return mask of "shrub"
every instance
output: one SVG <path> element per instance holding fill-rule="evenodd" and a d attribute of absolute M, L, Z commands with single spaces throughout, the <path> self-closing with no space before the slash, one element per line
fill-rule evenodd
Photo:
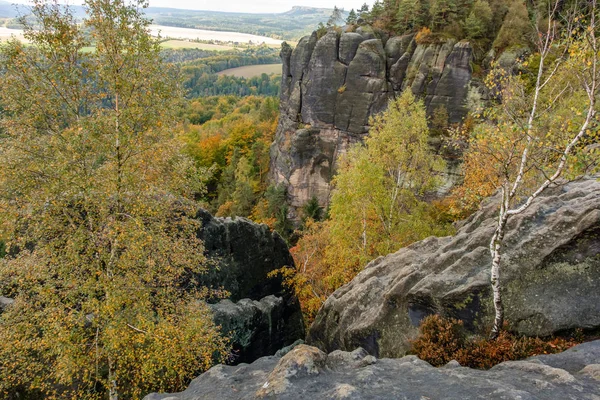
<path fill-rule="evenodd" d="M 419 30 L 415 37 L 415 40 L 417 44 L 429 44 L 433 42 L 433 35 L 431 30 L 427 27 L 424 27 Z"/>
<path fill-rule="evenodd" d="M 442 366 L 452 360 L 456 360 L 463 366 L 480 369 L 488 369 L 502 362 L 522 359 L 541 354 L 549 354 L 562 352 L 582 341 L 581 332 L 576 332 L 576 336 L 569 338 L 560 337 L 547 339 L 515 336 L 506 330 L 502 331 L 497 339 L 492 340 L 479 336 L 468 338 L 463 327 L 463 322 L 455 319 L 444 318 L 438 315 L 430 315 L 423 320 L 419 329 L 420 333 L 417 339 L 413 341 L 411 353 L 435 366 Z"/>

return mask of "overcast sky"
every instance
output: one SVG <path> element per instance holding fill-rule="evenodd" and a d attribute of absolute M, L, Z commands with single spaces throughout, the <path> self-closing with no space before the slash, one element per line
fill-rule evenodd
<path fill-rule="evenodd" d="M 335 5 L 348 11 L 353 8 L 358 9 L 365 2 L 371 6 L 374 0 L 229 0 L 225 1 L 211 0 L 149 0 L 150 6 L 157 7 L 165 7 L 187 9 L 236 12 L 259 13 L 278 13 L 288 11 L 294 6 L 305 6 L 323 8 L 333 8 Z M 60 2 L 71 4 L 82 4 L 83 0 L 64 0 Z M 6 1 L 17 3 L 27 3 L 27 0 L 8 0 Z"/>
<path fill-rule="evenodd" d="M 294 6 L 306 6 L 324 8 L 333 8 L 335 5 L 348 11 L 353 8 L 357 9 L 366 1 L 364 0 L 245 0 L 230 0 L 226 1 L 204 0 L 150 0 L 150 6 L 182 8 L 204 10 L 229 11 L 255 13 L 272 12 L 284 12 L 289 10 Z M 373 0 L 366 0 L 368 5 L 372 5 Z"/>

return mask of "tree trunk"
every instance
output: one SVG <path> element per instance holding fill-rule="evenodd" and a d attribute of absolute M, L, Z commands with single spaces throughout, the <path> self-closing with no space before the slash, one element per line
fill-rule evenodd
<path fill-rule="evenodd" d="M 109 374 L 108 378 L 109 392 L 109 400 L 118 400 L 119 395 L 118 397 L 117 383 L 115 375 L 115 370 L 114 366 L 113 361 L 109 359 Z"/>

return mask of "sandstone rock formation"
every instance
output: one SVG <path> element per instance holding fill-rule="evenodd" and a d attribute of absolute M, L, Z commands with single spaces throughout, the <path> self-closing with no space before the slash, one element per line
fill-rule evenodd
<path fill-rule="evenodd" d="M 371 262 L 355 279 L 335 292 L 327 299 L 310 329 L 307 342 L 326 351 L 345 350 L 363 347 L 371 354 L 380 357 L 400 357 L 409 349 L 409 340 L 415 337 L 420 319 L 429 314 L 436 313 L 464 320 L 466 328 L 474 330 L 489 323 L 493 311 L 489 288 L 490 271 L 489 241 L 495 228 L 495 203 L 493 199 L 463 224 L 455 236 L 439 238 L 432 237 Z M 547 335 L 576 328 L 600 329 L 600 205 L 600 180 L 592 178 L 549 189 L 524 212 L 511 218 L 505 238 L 501 276 L 504 286 L 506 318 L 517 333 L 528 335 Z"/>
<path fill-rule="evenodd" d="M 205 211 L 201 211 L 199 216 L 202 220 L 202 229 L 199 234 L 204 242 L 206 254 L 210 262 L 217 266 L 201 278 L 204 285 L 215 288 L 223 288 L 231 294 L 229 298 L 211 306 L 213 310 L 215 322 L 222 326 L 223 333 L 231 335 L 234 352 L 233 362 L 250 362 L 261 356 L 272 355 L 279 349 L 304 337 L 304 325 L 298 300 L 284 289 L 280 278 L 266 276 L 272 271 L 285 266 L 293 266 L 293 261 L 286 243 L 276 232 L 271 232 L 266 225 L 258 225 L 244 218 L 217 218 Z"/>
<path fill-rule="evenodd" d="M 284 45 L 281 54 L 283 65 L 280 118 L 275 141 L 271 149 L 271 168 L 273 180 L 287 187 L 289 199 L 293 207 L 300 207 L 315 195 L 321 204 L 326 206 L 329 196 L 330 182 L 338 155 L 346 151 L 351 144 L 360 141 L 369 131 L 369 117 L 384 110 L 389 100 L 404 90 L 410 89 L 424 100 L 430 114 L 439 107 L 446 107 L 451 122 L 458 122 L 466 115 L 468 90 L 478 90 L 470 85 L 472 78 L 471 64 L 473 51 L 469 43 L 451 40 L 435 44 L 416 44 L 413 35 L 389 38 L 366 28 L 356 33 L 338 33 L 331 31 L 318 40 L 316 34 L 302 39 L 294 50 Z"/>
<path fill-rule="evenodd" d="M 201 277 L 203 284 L 217 288 L 221 287 L 230 292 L 230 300 L 237 301 L 243 298 L 258 300 L 270 295 L 279 295 L 284 292 L 281 279 L 267 277 L 268 273 L 284 266 L 291 266 L 294 262 L 287 245 L 277 232 L 273 232 L 265 225 L 259 225 L 245 218 L 223 218 L 215 217 L 203 210 L 198 214 L 203 223 L 199 237 L 203 240 L 207 257 L 217 266 Z"/>
<path fill-rule="evenodd" d="M 243 299 L 235 303 L 227 299 L 211 306 L 215 323 L 221 326 L 222 333 L 230 337 L 234 347 L 232 357 L 232 361 L 236 363 L 243 362 L 251 362 L 265 355 L 273 355 L 284 346 L 288 345 L 293 341 L 303 337 L 302 321 L 294 319 L 298 316 L 295 307 L 295 303 L 290 304 L 290 299 L 271 295 L 258 301 L 247 299 Z"/>
<path fill-rule="evenodd" d="M 144 400 L 257 399 L 263 398 L 290 399 L 459 399 L 590 399 L 597 399 L 600 394 L 600 382 L 596 373 L 600 364 L 600 340 L 579 345 L 561 354 L 535 357 L 523 361 L 505 362 L 487 371 L 469 369 L 452 362 L 441 368 L 436 368 L 414 356 L 409 356 L 399 359 L 377 359 L 360 348 L 352 352 L 336 351 L 328 355 L 313 347 L 300 345 L 282 358 L 274 357 L 264 357 L 249 365 L 243 364 L 233 367 L 218 365 L 194 380 L 184 392 L 173 394 L 150 394 Z"/>

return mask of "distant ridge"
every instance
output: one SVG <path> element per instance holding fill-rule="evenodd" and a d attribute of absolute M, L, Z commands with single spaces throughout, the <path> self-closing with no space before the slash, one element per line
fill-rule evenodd
<path fill-rule="evenodd" d="M 195 10 L 161 7 L 150 7 L 145 10 L 145 14 L 156 24 L 174 27 L 223 31 L 237 32 L 269 37 L 274 39 L 295 41 L 306 35 L 310 34 L 319 24 L 327 22 L 333 9 L 301 6 L 294 6 L 291 10 L 280 13 L 249 13 Z M 18 14 L 14 5 L 4 0 L 0 0 L 0 18 L 14 18 Z M 69 6 L 76 17 L 81 18 L 85 16 L 84 7 L 77 5 Z M 27 5 L 19 5 L 22 14 L 27 14 Z"/>

